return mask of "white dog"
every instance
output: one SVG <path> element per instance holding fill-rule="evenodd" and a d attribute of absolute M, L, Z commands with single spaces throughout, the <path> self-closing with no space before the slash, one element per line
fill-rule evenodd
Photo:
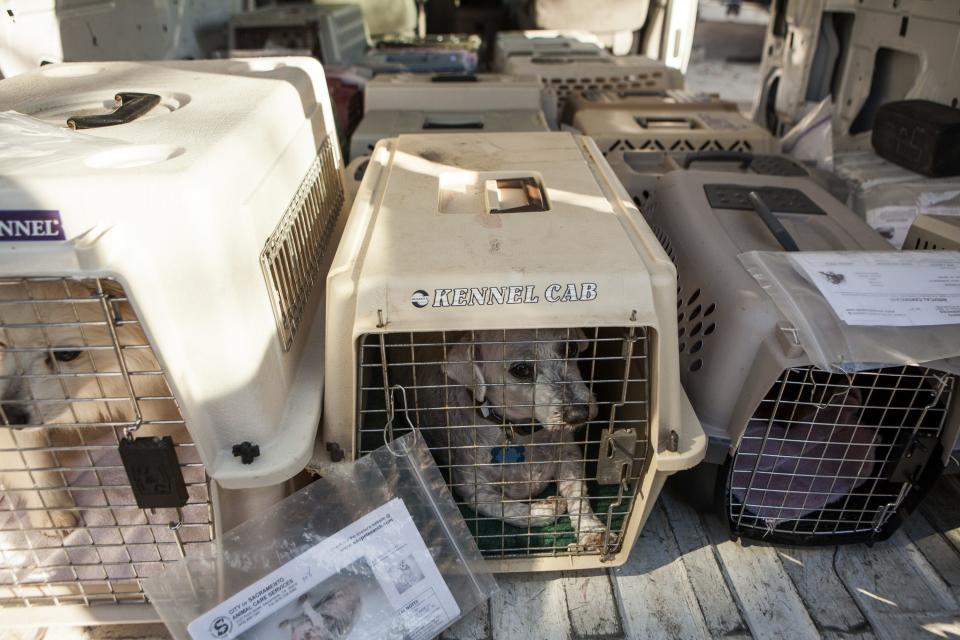
<path fill-rule="evenodd" d="M 414 389 L 421 430 L 441 464 L 449 464 L 451 488 L 475 511 L 521 528 L 547 526 L 566 510 L 581 546 L 594 548 L 603 544 L 604 525 L 591 511 L 586 487 L 584 454 L 577 442 L 576 432 L 597 415 L 596 401 L 581 376 L 574 358 L 590 345 L 581 330 L 510 330 L 506 331 L 478 331 L 447 348 L 445 353 L 426 357 L 440 366 L 417 364 Z M 560 498 L 537 499 L 553 483 L 557 484 Z"/>
<path fill-rule="evenodd" d="M 103 291 L 96 291 L 78 281 L 27 282 L 10 280 L 0 281 L 0 319 L 7 328 L 0 330 L 0 479 L 6 513 L 19 512 L 20 525 L 0 524 L 5 531 L 24 526 L 57 539 L 79 524 L 95 525 L 103 522 L 81 522 L 86 498 L 95 506 L 100 491 L 68 487 L 89 487 L 99 464 L 116 465 L 113 448 L 99 449 L 95 445 L 116 445 L 116 428 L 99 424 L 133 422 L 134 413 L 128 389 L 120 371 L 109 328 L 104 321 L 108 313 L 100 302 L 101 295 L 120 297 L 123 292 L 111 281 L 103 281 Z M 125 350 L 124 360 L 130 372 L 159 370 L 158 363 L 149 349 Z M 170 394 L 161 376 L 135 376 L 134 390 L 138 396 L 165 396 Z M 115 326 L 122 345 L 147 344 L 141 326 L 124 322 Z M 145 419 L 175 419 L 179 414 L 172 401 L 152 401 Z M 111 315 L 133 318 L 128 302 L 109 306 Z M 85 303 L 41 302 L 79 298 L 91 300 Z M 39 300 L 36 304 L 2 301 Z M 151 431 L 149 426 L 136 435 Z"/>

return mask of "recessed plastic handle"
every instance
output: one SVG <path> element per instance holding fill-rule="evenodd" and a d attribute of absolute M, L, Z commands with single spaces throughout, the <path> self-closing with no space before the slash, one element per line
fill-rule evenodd
<path fill-rule="evenodd" d="M 159 95 L 146 93 L 128 92 L 122 92 L 115 95 L 116 108 L 112 113 L 96 115 L 80 116 L 73 116 L 67 119 L 67 125 L 73 129 L 85 129 L 98 128 L 128 123 L 133 121 L 150 111 L 160 103 L 161 99 Z"/>
<path fill-rule="evenodd" d="M 684 169 L 688 169 L 692 163 L 703 161 L 719 161 L 740 162 L 743 169 L 750 165 L 754 158 L 752 153 L 737 151 L 726 151 L 710 150 L 690 153 L 686 156 L 682 164 Z"/>

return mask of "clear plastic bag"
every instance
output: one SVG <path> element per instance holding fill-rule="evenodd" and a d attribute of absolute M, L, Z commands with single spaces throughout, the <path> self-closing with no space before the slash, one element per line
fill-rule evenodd
<path fill-rule="evenodd" d="M 814 365 L 826 371 L 861 371 L 889 365 L 937 364 L 937 368 L 960 374 L 960 325 L 948 324 L 937 326 L 863 326 L 847 324 L 840 318 L 817 288 L 795 265 L 789 252 L 752 251 L 739 255 L 740 262 L 768 294 L 781 312 L 797 331 L 801 346 Z M 895 252 L 888 252 L 891 258 L 906 254 Z"/>
<path fill-rule="evenodd" d="M 57 126 L 27 115 L 13 111 L 2 111 L 0 115 L 0 172 L 7 174 L 14 173 L 20 170 L 57 163 L 66 160 L 86 157 L 90 154 L 128 145 L 128 143 L 78 132 L 66 127 Z"/>
<path fill-rule="evenodd" d="M 431 639 L 498 590 L 426 446 L 414 431 L 354 463 L 334 466 L 333 471 L 259 516 L 230 531 L 180 562 L 169 565 L 162 575 L 145 581 L 145 591 L 175 638 L 228 640 L 236 637 L 298 640 L 364 638 Z"/>

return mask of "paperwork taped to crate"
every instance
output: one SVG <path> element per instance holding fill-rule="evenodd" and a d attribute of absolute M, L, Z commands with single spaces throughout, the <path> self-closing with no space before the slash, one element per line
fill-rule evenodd
<path fill-rule="evenodd" d="M 939 362 L 941 368 L 957 372 L 960 362 L 949 361 L 960 356 L 960 257 L 957 252 L 770 252 L 754 251 L 739 255 L 741 263 L 767 293 L 797 332 L 800 344 L 814 365 L 828 371 L 856 371 L 890 365 L 909 365 Z"/>
<path fill-rule="evenodd" d="M 354 463 L 336 466 L 326 475 L 253 520 L 244 523 L 144 584 L 148 596 L 176 638 L 197 640 L 266 639 L 287 638 L 291 640 L 367 638 L 429 640 L 490 596 L 497 589 L 423 441 L 413 432 Z"/>

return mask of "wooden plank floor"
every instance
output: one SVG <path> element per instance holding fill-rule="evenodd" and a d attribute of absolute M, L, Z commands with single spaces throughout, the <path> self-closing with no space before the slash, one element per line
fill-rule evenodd
<path fill-rule="evenodd" d="M 501 590 L 492 600 L 442 635 L 445 640 L 501 640 L 525 638 L 540 640 L 588 640 L 684 638 L 833 639 L 885 639 L 960 638 L 960 476 L 942 478 L 920 509 L 890 540 L 872 545 L 814 548 L 742 546 L 729 540 L 719 519 L 699 514 L 668 491 L 660 498 L 627 564 L 617 569 L 583 574 L 526 574 L 498 576 Z"/>

